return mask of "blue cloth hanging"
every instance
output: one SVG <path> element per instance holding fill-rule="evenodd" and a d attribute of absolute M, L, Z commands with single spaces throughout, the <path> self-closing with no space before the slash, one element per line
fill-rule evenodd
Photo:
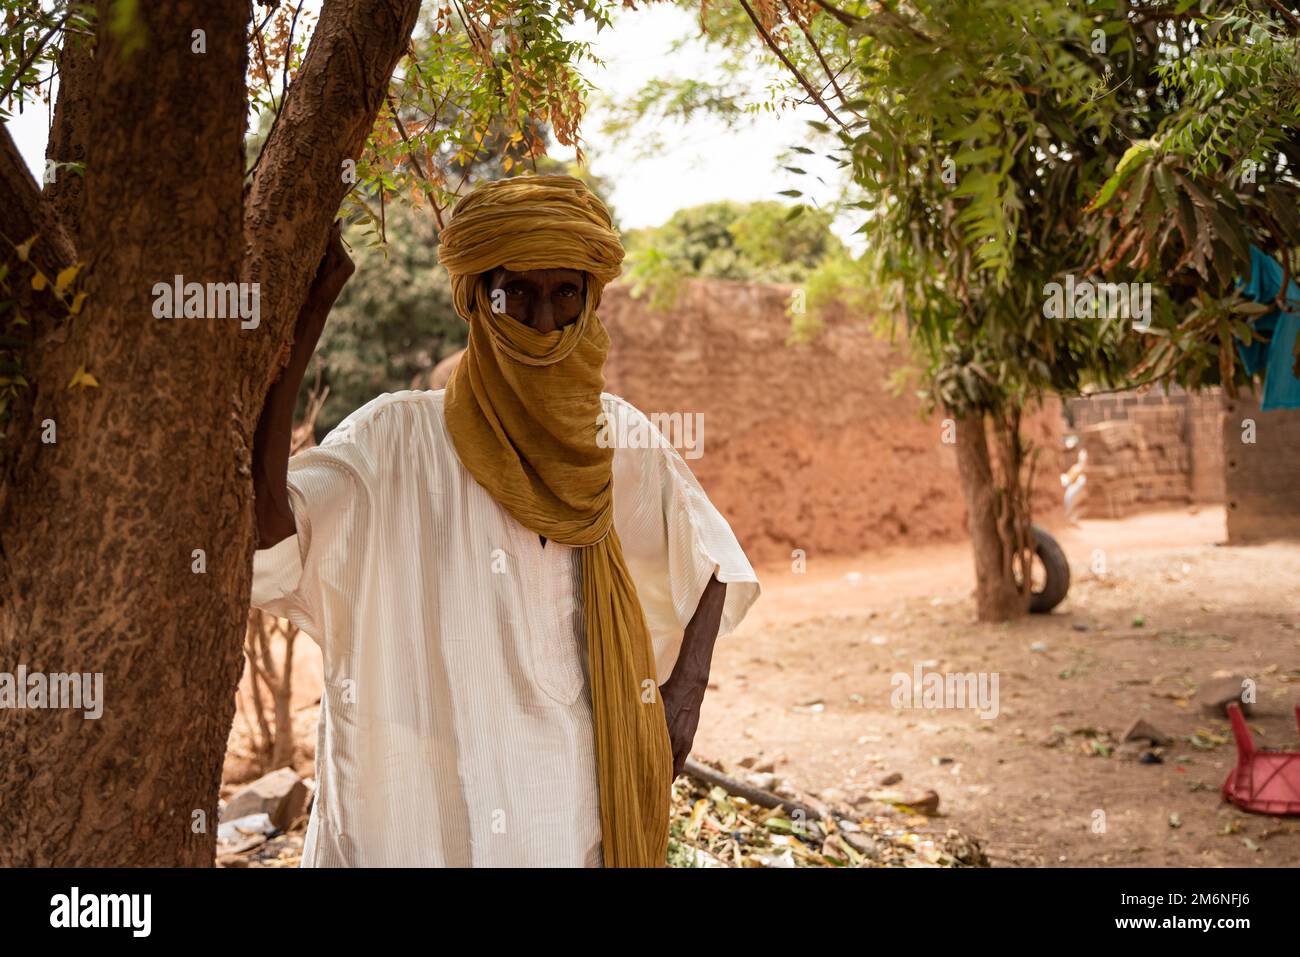
<path fill-rule="evenodd" d="M 1252 341 L 1249 345 L 1238 342 L 1238 350 L 1247 373 L 1253 375 L 1263 368 L 1265 373 L 1261 410 L 1300 409 L 1300 379 L 1294 373 L 1296 337 L 1300 330 L 1300 314 L 1275 309 L 1256 318 L 1252 323 L 1253 329 L 1266 336 L 1271 336 L 1271 341 Z M 1253 244 L 1250 249 L 1251 257 L 1251 274 L 1248 281 L 1239 283 L 1243 295 L 1254 302 L 1271 303 L 1276 299 L 1282 283 L 1283 269 L 1277 261 Z M 1300 309 L 1300 287 L 1292 280 L 1288 280 L 1286 301 Z"/>

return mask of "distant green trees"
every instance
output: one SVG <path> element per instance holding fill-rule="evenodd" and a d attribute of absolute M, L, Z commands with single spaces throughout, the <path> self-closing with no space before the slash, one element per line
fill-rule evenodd
<path fill-rule="evenodd" d="M 802 283 L 829 263 L 847 263 L 852 260 L 846 247 L 830 230 L 831 215 L 823 211 L 791 207 L 776 201 L 741 202 L 718 201 L 678 210 L 661 226 L 630 231 L 625 237 L 628 254 L 623 278 L 632 283 L 634 296 L 647 296 L 653 308 L 668 308 L 674 302 L 682 280 L 694 277 L 752 280 L 779 283 Z"/>

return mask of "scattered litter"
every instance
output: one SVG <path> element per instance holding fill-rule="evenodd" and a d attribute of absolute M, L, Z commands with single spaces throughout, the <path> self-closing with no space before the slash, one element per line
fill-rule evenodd
<path fill-rule="evenodd" d="M 1244 715 L 1249 716 L 1253 713 L 1252 702 L 1243 700 L 1244 687 L 1249 679 L 1239 675 L 1217 673 L 1199 687 L 1196 697 L 1197 702 L 1204 712 L 1225 717 L 1229 714 L 1227 710 L 1229 705 L 1235 702 L 1239 704 Z"/>
<path fill-rule="evenodd" d="M 271 820 L 269 814 L 262 812 L 241 817 L 219 825 L 218 830 L 218 841 L 227 844 L 241 844 L 254 835 L 265 837 L 273 834 L 278 830 Z"/>
<path fill-rule="evenodd" d="M 1121 737 L 1121 741 L 1126 742 L 1144 740 L 1154 745 L 1166 745 L 1172 743 L 1172 739 L 1144 719 L 1140 717 L 1135 719 Z"/>
<path fill-rule="evenodd" d="M 789 813 L 784 807 L 764 808 L 720 787 L 710 787 L 686 774 L 674 781 L 669 853 L 671 867 L 947 867 L 990 866 L 978 841 L 951 828 L 941 832 L 930 831 L 932 815 L 938 812 L 939 796 L 932 790 L 910 796 L 893 792 L 871 792 L 858 798 L 857 808 L 834 810 L 819 819 Z M 810 799 L 800 796 L 799 804 L 811 804 Z"/>

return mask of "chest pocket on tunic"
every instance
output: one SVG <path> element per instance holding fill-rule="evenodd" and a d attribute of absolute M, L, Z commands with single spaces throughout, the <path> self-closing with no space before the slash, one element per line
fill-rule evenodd
<path fill-rule="evenodd" d="M 533 671 L 537 678 L 537 683 L 548 696 L 565 705 L 572 705 L 581 693 L 585 678 L 582 668 L 582 655 L 584 651 L 578 630 L 582 615 L 575 615 L 573 597 L 561 598 L 557 606 L 546 607 L 545 618 L 533 632 Z"/>
<path fill-rule="evenodd" d="M 571 549 L 564 549 L 564 553 L 546 555 L 538 615 L 534 620 L 537 627 L 530 642 L 535 680 L 548 697 L 566 706 L 574 704 L 583 690 L 585 682 L 585 643 L 581 632 L 583 621 L 580 605 L 580 562 Z M 549 552 L 553 546 L 549 542 L 543 552 Z"/>

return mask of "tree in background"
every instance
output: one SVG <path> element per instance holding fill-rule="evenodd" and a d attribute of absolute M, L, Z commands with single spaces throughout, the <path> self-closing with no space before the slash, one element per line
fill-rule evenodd
<path fill-rule="evenodd" d="M 918 0 L 909 4 L 802 2 L 752 4 L 742 0 L 737 7 L 700 8 L 706 33 L 729 50 L 764 46 L 787 74 L 786 102 L 812 104 L 823 113 L 801 154 L 826 145 L 857 188 L 874 272 L 892 293 L 925 375 L 929 400 L 954 422 L 959 468 L 975 554 L 977 614 L 983 620 L 1002 620 L 1027 612 L 1031 550 L 1029 496 L 1034 458 L 1019 431 L 1023 413 L 1041 398 L 1158 379 L 1204 384 L 1241 374 L 1218 358 L 1232 352 L 1232 327 L 1207 321 L 1188 327 L 1186 295 L 1158 286 L 1147 329 L 1108 309 L 1057 309 L 1048 303 L 1049 283 L 1108 275 L 1117 267 L 1149 266 L 1135 239 L 1113 241 L 1120 229 L 1085 212 L 1095 197 L 1104 202 L 1137 163 L 1129 147 L 1165 128 L 1192 130 L 1207 103 L 1224 119 L 1245 111 L 1245 88 L 1261 71 L 1240 70 L 1229 89 L 1230 109 L 1217 99 L 1223 87 L 1199 47 L 1228 4 L 1160 5 L 1113 0 L 1055 3 L 1018 0 Z M 1278 170 L 1286 167 L 1293 104 L 1279 112 L 1251 111 L 1258 149 Z M 1232 245 L 1234 228 L 1266 241 L 1261 218 L 1215 227 L 1208 203 L 1187 192 L 1193 206 L 1204 206 L 1200 250 Z M 1295 18 L 1277 4 L 1243 6 L 1236 33 L 1243 39 L 1255 28 L 1292 34 Z M 693 109 L 715 103 L 730 117 L 747 109 L 724 84 L 709 96 L 695 84 L 687 101 Z M 1138 203 L 1126 210 L 1131 233 L 1136 209 L 1144 230 L 1174 228 Z M 1222 261 L 1228 276 L 1241 274 L 1243 243 Z M 1208 125 L 1189 135 L 1203 156 Z M 1284 99 L 1291 73 L 1283 71 L 1273 103 Z M 656 103 L 679 103 L 660 86 Z M 1271 61 L 1255 47 L 1255 67 Z M 1295 206 L 1292 183 L 1280 184 Z M 1182 69 L 1196 81 L 1179 84 Z M 1148 271 L 1164 283 L 1166 270 Z"/>
<path fill-rule="evenodd" d="M 1177 321 L 1149 339 L 1136 373 L 1145 380 L 1172 379 L 1190 388 L 1218 382 L 1235 398 L 1237 384 L 1247 380 L 1237 347 L 1261 338 L 1251 322 L 1277 308 L 1295 310 L 1296 304 L 1284 302 L 1288 278 L 1295 277 L 1295 251 L 1300 248 L 1300 180 L 1300 19 L 1278 3 L 1235 7 L 1205 4 L 1203 13 L 1167 24 L 1168 38 L 1184 51 L 1161 66 L 1158 74 L 1180 103 L 1146 138 L 1137 140 L 1126 152 L 1089 207 L 1097 212 L 1088 226 L 1097 269 L 1112 278 L 1155 282 L 1166 288 Z M 1276 304 L 1247 300 L 1239 280 L 1252 275 L 1251 245 L 1262 247 L 1282 263 L 1282 278 Z M 1300 337 L 1291 366 L 1300 373 Z"/>
<path fill-rule="evenodd" d="M 848 259 L 847 249 L 830 230 L 831 215 L 817 210 L 792 220 L 790 206 L 772 201 L 748 202 L 720 201 L 675 211 L 663 225 L 630 231 L 624 238 L 628 253 L 624 276 L 633 284 L 633 295 L 648 295 L 654 308 L 668 308 L 674 303 L 682 279 L 699 277 L 762 281 L 778 283 L 802 282 L 829 258 Z"/>

